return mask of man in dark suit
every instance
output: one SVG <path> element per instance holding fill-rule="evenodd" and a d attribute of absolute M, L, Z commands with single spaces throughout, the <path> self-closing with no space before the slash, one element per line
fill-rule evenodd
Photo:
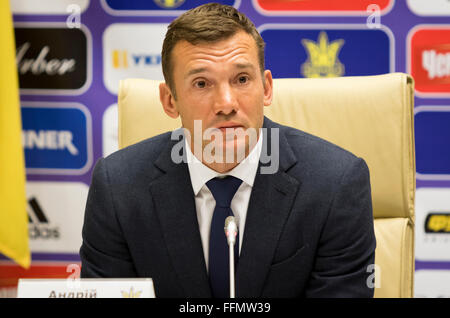
<path fill-rule="evenodd" d="M 173 118 L 181 116 L 184 133 L 165 133 L 126 148 L 98 161 L 94 171 L 87 203 L 80 254 L 82 261 L 81 277 L 153 277 L 157 297 L 226 297 L 228 291 L 222 283 L 222 263 L 226 263 L 228 255 L 221 255 L 222 243 L 216 223 L 223 228 L 223 222 L 217 223 L 217 215 L 230 211 L 239 222 L 239 232 L 236 247 L 236 297 L 373 297 L 370 265 L 374 263 L 375 242 L 368 168 L 363 160 L 328 142 L 298 130 L 277 124 L 264 117 L 262 107 L 270 105 L 272 98 L 272 77 L 270 71 L 264 69 L 264 43 L 251 21 L 232 7 L 215 4 L 208 4 L 189 11 L 179 17 L 169 26 L 163 46 L 162 61 L 166 83 L 160 85 L 160 99 L 166 113 Z M 236 182 L 233 191 L 224 188 L 232 200 L 222 204 L 216 184 L 230 183 Z M 248 133 L 246 138 L 234 133 L 239 130 Z M 240 150 L 245 155 L 241 159 L 236 155 Z M 181 135 L 185 137 L 180 141 L 173 138 Z"/>

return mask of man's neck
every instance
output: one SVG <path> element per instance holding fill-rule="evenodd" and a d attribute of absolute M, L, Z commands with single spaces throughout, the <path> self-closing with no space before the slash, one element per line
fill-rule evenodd
<path fill-rule="evenodd" d="M 224 163 L 218 163 L 214 162 L 212 163 L 208 163 L 203 160 L 202 163 L 206 166 L 213 170 L 223 174 L 229 171 L 230 171 L 237 166 L 240 162 Z M 249 154 L 246 154 L 246 158 L 247 156 Z"/>

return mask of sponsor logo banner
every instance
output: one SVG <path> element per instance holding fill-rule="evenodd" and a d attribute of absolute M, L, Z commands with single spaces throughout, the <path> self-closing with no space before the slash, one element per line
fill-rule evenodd
<path fill-rule="evenodd" d="M 435 0 L 431 1 L 415 0 L 407 0 L 407 3 L 410 10 L 417 15 L 422 16 L 450 16 L 450 1 L 446 0 Z"/>
<path fill-rule="evenodd" d="M 22 107 L 22 140 L 25 151 L 25 158 L 27 173 L 34 174 L 72 174 L 79 175 L 87 172 L 92 164 L 92 133 L 90 113 L 85 106 L 73 103 L 24 103 Z"/>
<path fill-rule="evenodd" d="M 115 15 L 125 15 L 129 14 L 134 15 L 140 15 L 144 14 L 153 15 L 166 15 L 169 13 L 179 13 L 210 2 L 205 0 L 199 0 L 195 1 L 191 0 L 137 0 L 133 1 L 113 0 L 102 0 L 102 7 L 109 13 Z M 228 5 L 239 7 L 240 3 L 240 0 L 222 0 L 217 2 Z"/>
<path fill-rule="evenodd" d="M 449 145 L 450 135 L 450 106 L 419 106 L 415 108 L 415 135 L 416 163 L 417 179 L 422 180 L 450 180 L 450 149 Z"/>
<path fill-rule="evenodd" d="M 10 287 L 17 286 L 18 279 L 23 278 L 42 278 L 46 279 L 65 278 L 69 278 L 71 272 L 67 270 L 70 264 L 62 262 L 46 262 L 32 263 L 29 269 L 25 269 L 19 266 L 14 264 L 10 261 L 2 261 L 0 264 L 0 287 Z M 80 266 L 79 260 L 78 262 L 71 262 L 71 264 L 75 264 Z"/>
<path fill-rule="evenodd" d="M 59 1 L 51 0 L 15 0 L 10 1 L 11 11 L 15 14 L 47 14 L 51 15 L 58 14 L 65 15 L 67 14 L 76 7 L 78 12 L 82 12 L 86 10 L 89 5 L 89 0 L 57 0 Z"/>
<path fill-rule="evenodd" d="M 306 25 L 264 25 L 259 28 L 266 45 L 266 68 L 271 70 L 274 78 L 317 77 L 328 77 L 370 75 L 389 73 L 394 69 L 393 54 L 393 37 L 388 29 L 371 30 L 362 25 L 360 29 L 354 26 L 347 28 L 343 26 L 326 26 L 322 29 L 316 29 L 318 26 Z"/>
<path fill-rule="evenodd" d="M 416 192 L 416 236 L 415 247 L 416 259 L 426 261 L 450 261 L 450 188 L 419 188 Z"/>
<path fill-rule="evenodd" d="M 33 253 L 69 253 L 78 254 L 82 241 L 81 234 L 84 216 L 84 210 L 88 193 L 88 187 L 84 183 L 66 182 L 33 182 L 27 181 L 26 189 L 28 203 L 27 208 L 29 227 L 30 248 Z M 59 257 L 55 255 L 55 261 Z"/>
<path fill-rule="evenodd" d="M 440 269 L 438 270 L 419 270 L 415 272 L 414 291 L 414 297 L 419 298 L 450 298 L 450 270 L 444 270 Z"/>
<path fill-rule="evenodd" d="M 314 0 L 292 1 L 268 0 L 253 0 L 253 4 L 258 11 L 264 14 L 288 14 L 309 15 L 315 13 L 319 15 L 329 14 L 338 15 L 350 15 L 355 14 L 362 15 L 366 15 L 368 8 L 375 6 L 383 13 L 385 13 L 394 5 L 394 0 L 348 0 L 344 1 L 326 0 Z"/>
<path fill-rule="evenodd" d="M 415 81 L 415 89 L 417 94 L 427 97 L 431 97 L 450 96 L 450 25 L 445 26 L 419 26 L 410 31 L 407 42 L 408 46 L 408 61 L 407 63 L 408 71 L 413 77 Z"/>
<path fill-rule="evenodd" d="M 85 27 L 69 29 L 65 24 L 15 24 L 16 54 L 16 59 L 18 70 L 21 93 L 30 94 L 80 94 L 84 92 L 90 84 L 91 79 L 90 60 L 90 37 L 89 32 Z"/>
<path fill-rule="evenodd" d="M 111 24 L 105 31 L 103 37 L 103 54 L 104 72 L 103 77 L 106 88 L 113 94 L 117 94 L 120 80 L 127 78 L 144 78 L 158 80 L 163 80 L 161 61 L 161 49 L 163 41 L 167 28 L 167 24 Z"/>

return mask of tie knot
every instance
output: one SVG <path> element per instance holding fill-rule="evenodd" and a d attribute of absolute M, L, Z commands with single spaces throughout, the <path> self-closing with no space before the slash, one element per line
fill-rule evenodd
<path fill-rule="evenodd" d="M 223 207 L 230 207 L 231 202 L 237 190 L 243 181 L 233 176 L 228 176 L 223 178 L 214 178 L 208 181 L 206 184 L 213 196 L 216 201 L 216 205 Z"/>

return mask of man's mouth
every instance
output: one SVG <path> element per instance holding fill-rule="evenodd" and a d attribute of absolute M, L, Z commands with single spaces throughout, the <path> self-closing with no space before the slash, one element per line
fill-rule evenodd
<path fill-rule="evenodd" d="M 232 130 L 240 128 L 244 129 L 244 127 L 240 124 L 232 122 L 228 122 L 226 123 L 222 123 L 216 126 L 215 128 L 219 129 L 224 133 L 226 133 L 227 129 Z"/>

